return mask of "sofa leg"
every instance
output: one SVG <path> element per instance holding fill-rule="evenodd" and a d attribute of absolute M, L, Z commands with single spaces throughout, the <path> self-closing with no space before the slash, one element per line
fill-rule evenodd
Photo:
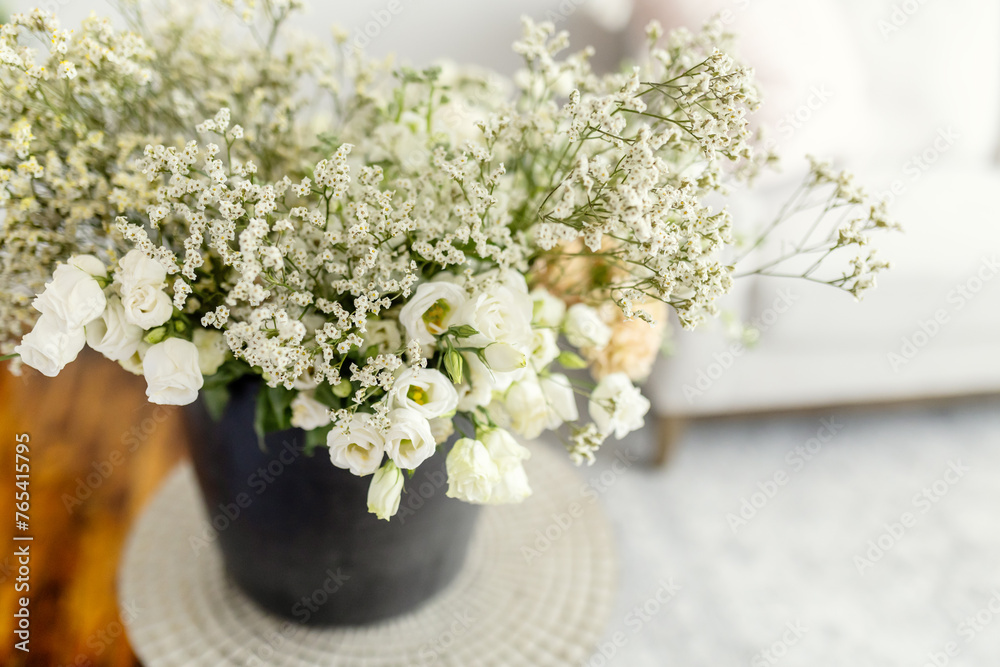
<path fill-rule="evenodd" d="M 686 427 L 687 419 L 683 417 L 671 416 L 659 416 L 656 421 L 656 457 L 653 465 L 660 466 L 666 466 L 672 461 L 677 452 L 679 441 Z"/>

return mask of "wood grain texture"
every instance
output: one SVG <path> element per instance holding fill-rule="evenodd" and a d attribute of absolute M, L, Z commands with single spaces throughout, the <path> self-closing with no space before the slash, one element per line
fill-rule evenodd
<path fill-rule="evenodd" d="M 124 667 L 138 664 L 124 634 L 116 602 L 115 585 L 119 556 L 130 525 L 166 474 L 184 455 L 184 429 L 179 409 L 147 403 L 143 381 L 97 355 L 84 354 L 55 378 L 47 378 L 27 368 L 20 378 L 0 369 L 0 544 L 0 666 Z M 14 648 L 14 613 L 20 593 L 14 592 L 17 566 L 14 556 L 15 435 L 30 434 L 30 510 L 31 560 L 30 591 L 31 637 L 28 655 Z"/>

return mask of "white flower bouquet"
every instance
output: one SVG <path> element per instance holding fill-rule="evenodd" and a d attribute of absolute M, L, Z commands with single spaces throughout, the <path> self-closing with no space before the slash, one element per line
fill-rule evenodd
<path fill-rule="evenodd" d="M 372 479 L 368 509 L 385 519 L 395 514 L 406 477 L 447 441 L 448 495 L 474 503 L 516 503 L 532 492 L 522 464 L 530 453 L 510 432 L 529 440 L 548 430 L 558 430 L 575 462 L 591 461 L 601 443 L 639 428 L 650 405 L 633 383 L 648 374 L 671 309 L 685 328 L 711 317 L 733 281 L 736 244 L 731 216 L 706 201 L 749 179 L 772 158 L 759 150 L 748 118 L 758 103 L 751 71 L 724 53 L 730 39 L 715 22 L 698 34 L 649 27 L 646 59 L 607 76 L 591 70 L 588 50 L 558 58 L 569 42 L 549 24 L 524 21 L 524 37 L 514 45 L 525 66 L 511 81 L 487 71 L 444 64 L 420 71 L 366 59 L 337 31 L 329 47 L 285 32 L 297 0 L 222 1 L 199 15 L 177 6 L 166 21 L 147 20 L 134 2 L 123 5 L 129 32 L 92 17 L 78 31 L 63 30 L 46 11 L 14 16 L 0 31 L 3 143 L 0 153 L 0 334 L 7 353 L 48 376 L 57 375 L 86 345 L 147 380 L 149 401 L 182 406 L 202 397 L 217 412 L 225 406 L 227 385 L 245 375 L 259 376 L 257 432 L 306 429 L 310 446 L 327 446 L 332 464 Z M 751 272 L 771 274 L 785 258 L 819 257 L 799 274 L 859 295 L 887 265 L 865 249 L 870 230 L 890 227 L 883 208 L 826 165 L 815 162 L 802 192 L 820 193 L 821 219 L 836 217 L 833 227 Z M 841 273 L 817 278 L 822 261 L 852 247 L 862 249 Z M 577 396 L 585 396 L 589 420 L 579 414 Z M 464 433 L 452 438 L 456 414 Z"/>

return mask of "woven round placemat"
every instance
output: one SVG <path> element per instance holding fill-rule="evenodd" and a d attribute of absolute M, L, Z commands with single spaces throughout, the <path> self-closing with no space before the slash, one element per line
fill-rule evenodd
<path fill-rule="evenodd" d="M 523 504 L 483 509 L 464 569 L 450 587 L 413 613 L 373 626 L 329 629 L 303 627 L 265 613 L 227 578 L 217 548 L 192 549 L 190 537 L 204 538 L 207 521 L 191 466 L 186 463 L 173 472 L 139 519 L 127 542 L 119 575 L 119 602 L 132 646 L 146 667 L 254 665 L 365 667 L 453 665 L 461 667 L 527 665 L 540 667 L 584 664 L 599 639 L 614 601 L 617 575 L 610 524 L 595 497 L 581 493 L 581 481 L 563 455 L 539 443 L 527 463 L 534 494 Z"/>

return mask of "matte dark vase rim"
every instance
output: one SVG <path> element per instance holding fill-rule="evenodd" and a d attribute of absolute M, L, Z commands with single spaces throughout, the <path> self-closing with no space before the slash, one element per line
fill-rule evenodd
<path fill-rule="evenodd" d="M 317 448 L 313 456 L 304 455 L 305 432 L 295 429 L 267 434 L 263 452 L 252 426 L 260 380 L 243 378 L 231 384 L 230 399 L 218 421 L 213 421 L 201 400 L 188 407 L 190 453 L 210 521 L 218 519 L 217 542 L 229 577 L 248 596 L 271 613 L 308 625 L 367 625 L 412 611 L 447 587 L 462 568 L 479 508 L 446 496 L 445 451 L 439 451 L 419 467 L 412 478 L 407 478 L 399 512 L 390 522 L 381 521 L 367 511 L 367 494 L 371 476 L 360 478 L 331 464 L 326 448 Z"/>

